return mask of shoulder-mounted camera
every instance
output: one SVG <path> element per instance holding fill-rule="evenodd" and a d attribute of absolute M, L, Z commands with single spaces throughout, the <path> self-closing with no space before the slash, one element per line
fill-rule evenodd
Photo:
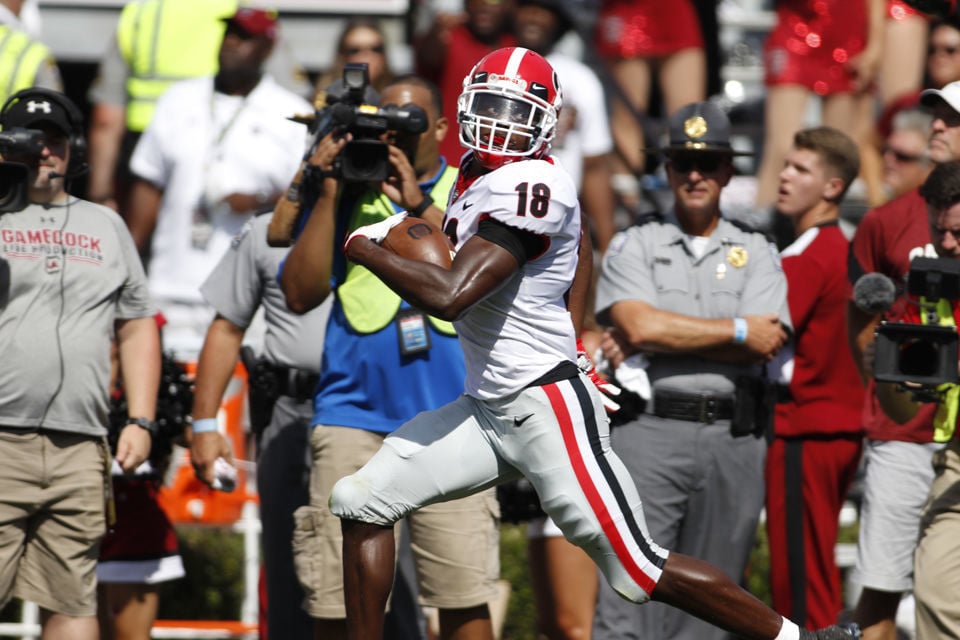
<path fill-rule="evenodd" d="M 381 182 L 389 176 L 388 145 L 381 139 L 384 133 L 391 131 L 401 135 L 419 135 L 427 130 L 428 118 L 423 109 L 415 105 L 391 106 L 381 107 L 374 103 L 380 100 L 369 86 L 367 63 L 347 63 L 344 68 L 343 78 L 327 88 L 326 106 L 316 114 L 313 128 L 317 141 L 333 130 L 352 134 L 352 139 L 342 150 L 335 163 L 333 174 L 347 182 Z M 412 163 L 415 147 L 406 151 Z"/>
<path fill-rule="evenodd" d="M 920 257 L 912 260 L 907 280 L 907 293 L 917 299 L 923 323 L 882 322 L 876 329 L 876 339 L 874 377 L 878 382 L 913 383 L 921 386 L 920 393 L 934 391 L 939 384 L 960 382 L 958 374 L 958 333 L 953 318 L 953 305 L 960 297 L 960 260 Z M 940 324 L 945 314 L 949 314 L 948 323 Z"/>
<path fill-rule="evenodd" d="M 27 165 L 18 162 L 2 161 L 0 165 L 0 213 L 20 211 L 28 205 L 28 184 L 29 170 Z M 39 157 L 42 152 L 44 141 L 44 135 L 42 131 L 18 127 L 0 131 L 0 156 L 5 158 L 10 156 L 19 157 Z"/>

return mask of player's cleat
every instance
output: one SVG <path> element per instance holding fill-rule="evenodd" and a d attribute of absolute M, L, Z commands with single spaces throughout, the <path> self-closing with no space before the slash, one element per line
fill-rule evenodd
<path fill-rule="evenodd" d="M 854 623 L 844 623 L 846 624 L 833 625 L 826 628 L 813 631 L 802 629 L 800 631 L 800 640 L 856 640 L 862 637 L 859 627 Z"/>

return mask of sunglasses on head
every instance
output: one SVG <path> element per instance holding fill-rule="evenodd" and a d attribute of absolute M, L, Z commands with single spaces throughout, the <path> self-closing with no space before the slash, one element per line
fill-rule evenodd
<path fill-rule="evenodd" d="M 931 45 L 928 49 L 928 55 L 933 55 L 939 53 L 944 53 L 951 56 L 955 54 L 960 51 L 960 47 L 953 45 Z"/>
<path fill-rule="evenodd" d="M 708 154 L 694 156 L 690 155 L 684 156 L 673 156 L 669 158 L 670 165 L 677 171 L 681 173 L 689 173 L 695 169 L 701 173 L 713 173 L 726 164 L 727 158 L 720 155 Z"/>
<path fill-rule="evenodd" d="M 883 155 L 892 154 L 895 160 L 899 163 L 908 163 L 917 162 L 924 158 L 922 154 L 911 154 L 903 152 L 889 146 L 885 146 L 882 151 Z"/>
<path fill-rule="evenodd" d="M 364 52 L 371 52 L 379 54 L 383 54 L 385 50 L 383 43 L 379 44 L 366 46 L 349 46 L 345 47 L 344 52 L 347 56 L 354 56 Z"/>

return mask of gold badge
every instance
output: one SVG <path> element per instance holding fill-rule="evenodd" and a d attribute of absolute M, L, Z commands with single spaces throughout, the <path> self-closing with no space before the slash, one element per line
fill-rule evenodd
<path fill-rule="evenodd" d="M 747 264 L 748 260 L 748 252 L 742 247 L 731 247 L 727 255 L 727 261 L 732 267 L 741 268 Z"/>
<path fill-rule="evenodd" d="M 707 132 L 707 121 L 701 116 L 694 116 L 684 121 L 684 132 L 689 138 L 698 139 L 704 136 Z"/>

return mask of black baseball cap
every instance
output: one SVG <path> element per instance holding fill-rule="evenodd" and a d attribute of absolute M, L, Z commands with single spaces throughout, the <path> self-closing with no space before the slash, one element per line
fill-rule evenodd
<path fill-rule="evenodd" d="M 59 95 L 54 99 L 50 96 L 38 93 L 36 94 L 26 93 L 6 109 L 2 116 L 3 129 L 8 130 L 15 127 L 34 128 L 43 123 L 52 125 L 68 136 L 73 133 L 73 126 L 66 106 L 61 100 L 66 101 L 70 100 L 65 96 Z"/>
<path fill-rule="evenodd" d="M 719 153 L 734 156 L 748 156 L 754 154 L 734 150 L 730 142 L 730 122 L 726 114 L 713 103 L 703 101 L 686 104 L 669 117 L 669 145 L 658 150 L 668 157 L 673 154 L 694 152 L 705 153 Z"/>

